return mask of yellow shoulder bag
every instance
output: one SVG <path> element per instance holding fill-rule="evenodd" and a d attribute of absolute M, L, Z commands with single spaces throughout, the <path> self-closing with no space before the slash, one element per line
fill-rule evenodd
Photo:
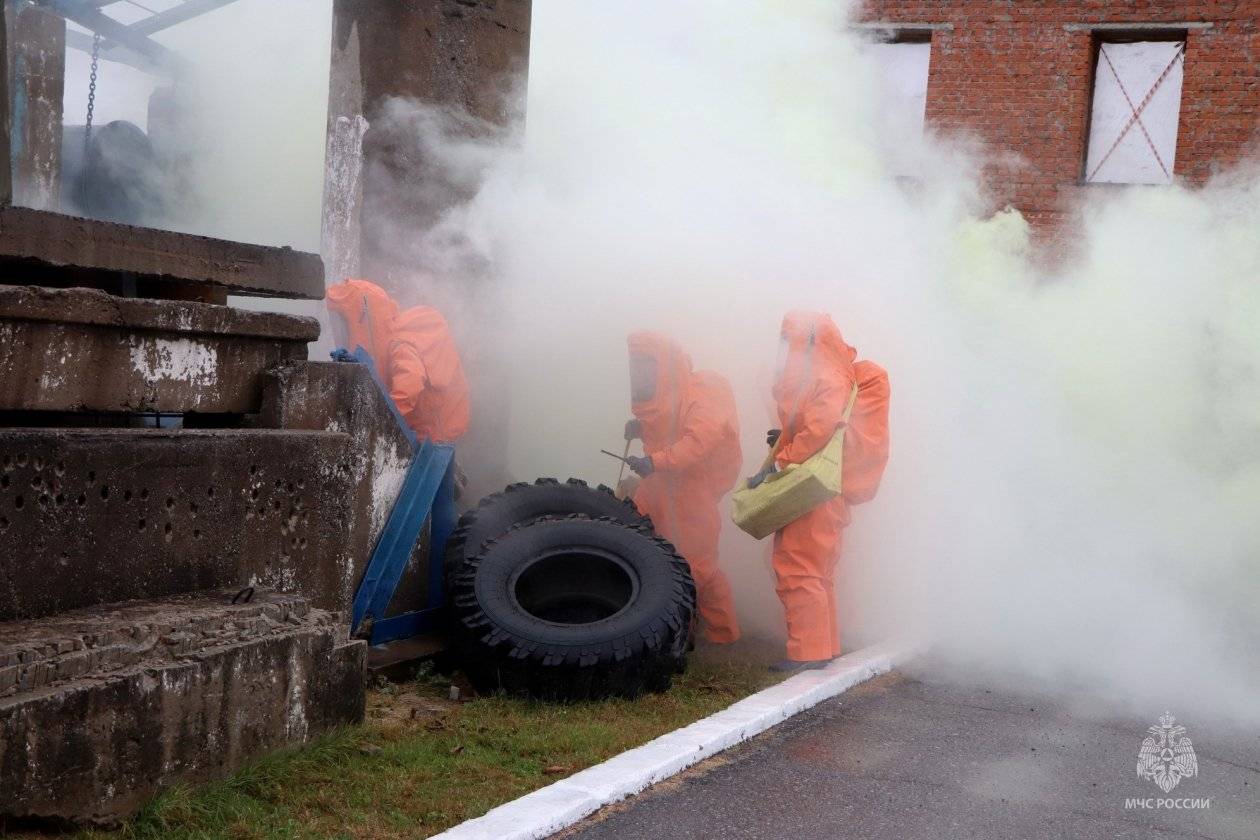
<path fill-rule="evenodd" d="M 842 468 L 845 433 L 857 398 L 858 388 L 854 385 L 840 424 L 829 442 L 817 453 L 801 464 L 792 464 L 770 475 L 756 488 L 748 488 L 747 482 L 732 494 L 732 519 L 737 526 L 758 540 L 770 535 L 822 504 L 842 493 Z M 762 466 L 762 472 L 774 463 L 783 438 L 782 434 Z"/>

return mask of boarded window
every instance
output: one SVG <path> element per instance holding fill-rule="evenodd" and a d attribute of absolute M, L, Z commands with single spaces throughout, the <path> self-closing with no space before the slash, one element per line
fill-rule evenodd
<path fill-rule="evenodd" d="M 916 162 L 924 128 L 931 47 L 929 40 L 869 44 L 866 49 L 874 63 L 879 86 L 878 94 L 880 101 L 880 136 L 892 145 L 887 149 L 892 158 L 891 165 L 898 174 L 914 174 L 918 168 Z"/>
<path fill-rule="evenodd" d="M 1098 51 L 1085 178 L 1088 183 L 1163 184 L 1171 183 L 1174 167 L 1184 67 L 1185 41 L 1101 42 Z"/>

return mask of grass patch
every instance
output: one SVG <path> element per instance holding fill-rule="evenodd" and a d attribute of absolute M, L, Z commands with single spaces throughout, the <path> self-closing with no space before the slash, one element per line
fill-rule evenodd
<path fill-rule="evenodd" d="M 267 840 L 278 838 L 411 838 L 428 836 L 714 712 L 776 681 L 766 670 L 767 653 L 741 645 L 735 651 L 699 651 L 669 692 L 636 700 L 558 705 L 491 696 L 454 704 L 448 700 L 449 680 L 424 675 L 414 683 L 371 691 L 366 723 L 329 735 L 304 748 L 266 757 L 224 781 L 166 792 L 119 832 L 81 832 L 81 840 L 168 840 L 212 838 Z"/>

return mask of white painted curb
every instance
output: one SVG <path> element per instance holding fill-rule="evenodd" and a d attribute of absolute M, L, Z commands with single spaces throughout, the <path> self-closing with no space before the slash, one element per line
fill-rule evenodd
<path fill-rule="evenodd" d="M 821 670 L 803 672 L 734 704 L 728 708 L 492 810 L 435 836 L 432 840 L 540 840 L 574 824 L 603 807 L 627 798 L 697 763 L 750 738 L 815 705 L 877 675 L 887 673 L 920 650 L 912 643 L 901 640 L 875 645 L 841 657 Z"/>

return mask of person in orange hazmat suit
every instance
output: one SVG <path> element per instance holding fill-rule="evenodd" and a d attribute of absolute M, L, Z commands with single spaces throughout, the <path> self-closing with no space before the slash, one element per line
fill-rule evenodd
<path fill-rule="evenodd" d="M 638 332 L 629 336 L 633 420 L 627 422 L 626 439 L 642 438 L 645 456 L 628 458 L 631 469 L 642 478 L 633 498 L 640 512 L 650 517 L 659 533 L 674 544 L 690 566 L 695 583 L 704 639 L 717 644 L 734 643 L 740 636 L 730 585 L 717 560 L 721 522 L 717 505 L 738 479 L 742 463 L 735 401 L 729 382 L 717 373 L 692 370 L 692 362 L 675 341 L 658 333 Z"/>
<path fill-rule="evenodd" d="M 843 474 L 844 492 L 782 528 L 774 537 L 773 562 L 777 593 L 784 607 L 788 635 L 786 660 L 772 667 L 776 670 L 789 671 L 820 667 L 841 653 L 835 592 L 835 572 L 841 551 L 843 530 L 850 520 L 849 504 L 863 502 L 874 496 L 888 456 L 888 378 L 882 368 L 871 362 L 855 362 L 856 350 L 847 344 L 830 316 L 820 313 L 796 311 L 788 313 L 782 321 L 780 359 L 772 391 L 782 429 L 768 432 L 767 444 L 780 444 L 770 469 L 748 480 L 755 488 L 770 472 L 807 461 L 830 441 L 841 423 L 856 385 L 857 399 L 846 435 Z"/>
<path fill-rule="evenodd" d="M 400 312 L 397 304 L 382 288 L 368 280 L 349 279 L 328 288 L 326 298 L 338 342 L 351 351 L 360 346 L 371 355 L 378 377 L 407 423 L 419 437 L 442 443 L 454 443 L 467 431 L 470 417 L 469 389 L 456 346 L 443 316 L 431 307 L 419 306 Z"/>

